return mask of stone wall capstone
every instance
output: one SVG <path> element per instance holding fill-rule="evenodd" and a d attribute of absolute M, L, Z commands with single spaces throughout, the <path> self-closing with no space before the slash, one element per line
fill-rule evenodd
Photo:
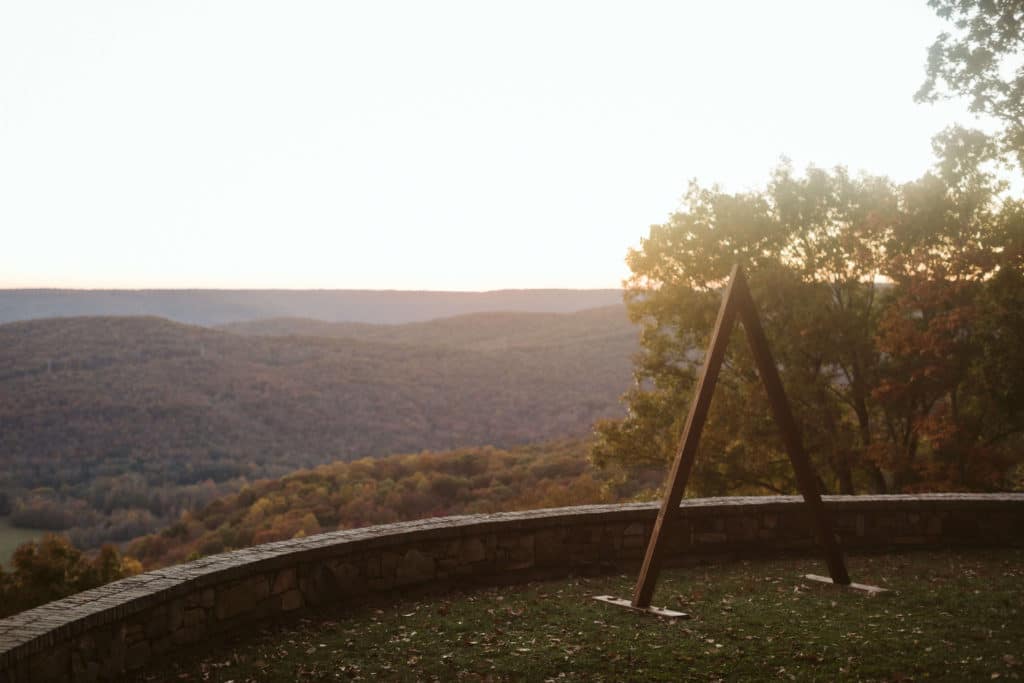
<path fill-rule="evenodd" d="M 94 681 L 115 678 L 173 650 L 297 610 L 415 588 L 462 586 L 574 574 L 634 570 L 639 566 L 657 511 L 657 504 L 641 503 L 446 517 L 334 532 L 256 546 L 141 574 L 32 609 L 0 621 L 0 683 L 52 681 Z M 848 551 L 972 545 L 1024 545 L 1024 494 L 930 494 L 913 496 L 825 496 L 843 546 Z M 810 520 L 799 496 L 684 499 L 669 545 L 669 562 L 815 552 Z"/>

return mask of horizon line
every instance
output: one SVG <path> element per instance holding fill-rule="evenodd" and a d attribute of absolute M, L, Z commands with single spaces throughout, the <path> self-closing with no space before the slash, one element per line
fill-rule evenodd
<path fill-rule="evenodd" d="M 0 293 L 17 292 L 105 292 L 128 293 L 155 292 L 159 293 L 180 292 L 357 292 L 384 293 L 425 293 L 448 294 L 488 294 L 510 292 L 579 292 L 624 291 L 625 287 L 618 287 L 514 287 L 482 290 L 458 289 L 449 290 L 437 289 L 357 288 L 317 288 L 259 287 L 243 288 L 189 287 L 170 288 L 154 287 L 127 288 L 117 287 L 0 287 Z"/>

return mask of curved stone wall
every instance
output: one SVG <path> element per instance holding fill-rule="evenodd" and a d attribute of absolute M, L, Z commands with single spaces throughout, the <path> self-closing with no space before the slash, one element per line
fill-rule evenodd
<path fill-rule="evenodd" d="M 0 683 L 104 680 L 141 666 L 152 658 L 217 634 L 250 627 L 254 622 L 309 607 L 411 588 L 503 582 L 544 576 L 636 570 L 658 509 L 654 504 L 626 504 L 450 517 L 335 532 L 257 546 L 138 575 L 0 620 Z M 981 544 L 1024 545 L 1024 494 L 934 494 L 917 496 L 826 496 L 847 551 Z M 669 561 L 814 551 L 812 530 L 799 497 L 687 499 L 680 508 L 681 521 L 670 541 Z"/>

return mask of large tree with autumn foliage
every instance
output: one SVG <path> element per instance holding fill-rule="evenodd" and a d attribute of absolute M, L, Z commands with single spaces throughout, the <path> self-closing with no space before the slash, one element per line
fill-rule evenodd
<path fill-rule="evenodd" d="M 628 307 L 644 334 L 626 419 L 599 424 L 594 460 L 628 465 L 669 460 L 679 435 L 720 300 L 720 287 L 734 262 L 744 266 L 789 395 L 825 489 L 838 492 L 933 490 L 1001 490 L 1019 485 L 1024 431 L 1024 397 L 1016 382 L 1024 363 L 1024 273 L 1021 262 L 1024 203 L 1007 197 L 991 166 L 997 151 L 988 137 L 955 127 L 936 137 L 937 167 L 915 182 L 899 185 L 883 177 L 852 176 L 844 169 L 811 169 L 799 175 L 787 164 L 776 169 L 764 191 L 735 194 L 691 185 L 683 208 L 629 252 Z M 693 475 L 691 491 L 707 494 L 796 490 L 790 469 L 743 336 L 733 335 Z"/>
<path fill-rule="evenodd" d="M 143 567 L 133 558 L 123 556 L 114 545 L 105 545 L 92 557 L 86 556 L 64 537 L 49 534 L 37 541 L 29 541 L 18 547 L 13 556 L 8 571 L 0 565 L 0 618 L 140 572 Z"/>
<path fill-rule="evenodd" d="M 630 253 L 627 299 L 631 315 L 644 331 L 625 420 L 600 423 L 593 452 L 595 462 L 633 465 L 668 460 L 673 454 L 719 301 L 723 278 L 735 262 L 747 267 L 755 299 L 824 488 L 831 491 L 998 490 L 1024 486 L 1024 388 L 1024 202 L 1010 197 L 996 173 L 1014 159 L 1024 163 L 1024 1 L 929 0 L 929 4 L 950 26 L 931 46 L 919 102 L 966 96 L 972 110 L 1000 124 L 995 135 L 954 126 L 935 137 L 936 167 L 917 181 L 898 185 L 883 177 L 852 176 L 844 169 L 810 169 L 801 177 L 786 164 L 776 170 L 764 191 L 736 194 L 692 185 L 682 208 Z M 730 346 L 694 473 L 691 491 L 702 493 L 793 491 L 795 485 L 742 337 Z"/>

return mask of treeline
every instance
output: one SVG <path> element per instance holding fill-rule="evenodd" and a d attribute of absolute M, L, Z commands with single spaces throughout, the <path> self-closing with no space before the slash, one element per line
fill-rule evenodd
<path fill-rule="evenodd" d="M 231 479 L 215 484 L 210 478 L 195 484 L 153 483 L 143 475 L 135 472 L 112 477 L 100 477 L 92 481 L 63 485 L 58 489 L 43 487 L 27 491 L 17 498 L 9 511 L 11 521 L 16 527 L 62 532 L 79 548 L 94 548 L 109 542 L 120 543 L 150 532 L 168 524 L 185 510 L 200 508 L 217 498 L 238 489 L 245 484 L 245 480 Z"/>
<path fill-rule="evenodd" d="M 279 479 L 260 482 L 210 504 L 202 510 L 185 513 L 177 523 L 129 544 L 127 552 L 150 568 L 251 545 L 339 529 L 452 514 L 479 513 L 618 501 L 654 491 L 660 484 L 665 472 L 658 468 L 623 479 L 614 469 L 596 470 L 587 458 L 588 445 L 580 441 L 503 450 L 491 447 L 477 447 L 441 453 L 424 453 L 336 463 L 298 472 Z"/>
<path fill-rule="evenodd" d="M 131 558 L 123 557 L 114 545 L 106 545 L 90 558 L 72 545 L 67 538 L 50 534 L 37 541 L 28 541 L 17 548 L 8 569 L 0 565 L 0 618 L 140 572 L 142 566 Z"/>
<path fill-rule="evenodd" d="M 67 532 L 82 548 L 123 541 L 174 522 L 184 510 L 197 508 L 250 482 L 337 460 L 493 442 L 499 447 L 588 434 L 595 419 L 622 414 L 618 398 L 629 384 L 629 357 L 638 348 L 637 334 L 620 306 L 575 314 L 493 314 L 404 326 L 359 326 L 366 338 L 244 336 L 151 318 L 69 318 L 0 325 L 0 507 L 9 507 L 15 525 Z"/>
<path fill-rule="evenodd" d="M 1005 183 L 995 174 L 992 141 L 975 131 L 953 128 L 934 139 L 939 158 L 934 171 L 902 185 L 883 177 L 852 176 L 842 168 L 795 173 L 787 164 L 776 169 L 766 189 L 738 194 L 692 186 L 684 208 L 657 227 L 627 259 L 633 273 L 628 294 L 630 313 L 644 328 L 627 418 L 601 424 L 594 457 L 600 462 L 643 463 L 669 460 L 704 359 L 692 349 L 705 347 L 721 301 L 721 288 L 735 263 L 747 268 L 751 291 L 809 451 L 826 489 L 837 493 L 941 491 L 1004 491 L 1024 487 L 1024 232 L 1024 200 L 1007 196 Z M 795 491 L 795 482 L 748 346 L 738 330 L 733 335 L 704 434 L 691 489 L 706 495 Z"/>

